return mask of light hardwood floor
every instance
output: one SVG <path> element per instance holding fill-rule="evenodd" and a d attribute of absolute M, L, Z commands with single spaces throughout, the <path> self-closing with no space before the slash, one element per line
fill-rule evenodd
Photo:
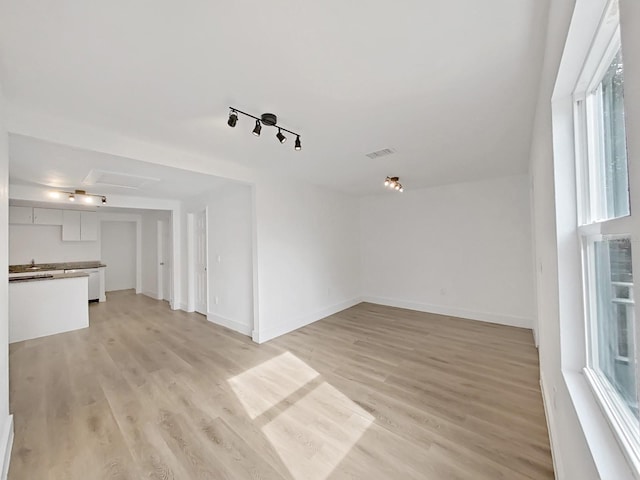
<path fill-rule="evenodd" d="M 91 305 L 89 329 L 13 344 L 10 348 L 10 388 L 15 434 L 9 480 L 76 479 L 312 479 L 552 479 L 553 472 L 538 379 L 537 354 L 530 331 L 364 303 L 258 347 L 248 338 L 207 322 L 201 315 L 171 311 L 166 304 L 128 291 L 109 294 L 108 303 Z"/>

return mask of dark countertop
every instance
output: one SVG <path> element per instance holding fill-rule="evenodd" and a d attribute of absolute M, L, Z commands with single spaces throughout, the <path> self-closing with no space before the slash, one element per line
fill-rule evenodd
<path fill-rule="evenodd" d="M 35 273 L 56 270 L 81 269 L 86 269 L 104 267 L 107 266 L 99 261 L 84 261 L 82 262 L 50 263 L 44 264 L 35 264 L 35 266 L 40 268 L 34 269 L 31 264 L 17 265 L 9 265 L 9 274 L 16 273 L 22 273 L 33 272 L 35 276 Z"/>
<path fill-rule="evenodd" d="M 48 275 L 40 274 L 35 273 L 33 277 L 18 277 L 10 278 L 9 281 L 11 283 L 24 283 L 37 281 L 54 280 L 73 278 L 84 277 L 89 277 L 89 274 L 85 273 L 73 273 Z"/>

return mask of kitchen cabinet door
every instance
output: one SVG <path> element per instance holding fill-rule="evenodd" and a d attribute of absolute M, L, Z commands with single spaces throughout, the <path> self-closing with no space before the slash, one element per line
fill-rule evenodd
<path fill-rule="evenodd" d="M 32 224 L 33 220 L 33 207 L 9 206 L 9 224 Z"/>
<path fill-rule="evenodd" d="M 38 208 L 33 207 L 33 223 L 40 225 L 63 225 L 63 219 L 62 210 L 58 209 Z"/>
<path fill-rule="evenodd" d="M 62 239 L 64 241 L 81 241 L 81 212 L 72 210 L 63 210 Z"/>
<path fill-rule="evenodd" d="M 80 240 L 85 241 L 97 241 L 98 237 L 98 221 L 97 212 L 81 212 L 81 236 Z"/>

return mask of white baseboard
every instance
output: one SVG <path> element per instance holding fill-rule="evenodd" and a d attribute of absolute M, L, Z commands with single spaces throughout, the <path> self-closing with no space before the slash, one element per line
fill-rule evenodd
<path fill-rule="evenodd" d="M 362 302 L 360 296 L 352 299 L 327 307 L 308 315 L 303 316 L 295 320 L 259 331 L 255 331 L 251 332 L 253 340 L 257 343 L 263 343 L 275 338 L 303 327 L 329 316 L 349 308 Z"/>
<path fill-rule="evenodd" d="M 429 313 L 456 317 L 523 328 L 532 329 L 534 319 L 530 318 L 500 314 L 494 313 L 473 311 L 459 308 L 421 303 L 389 298 L 370 296 L 364 296 L 361 301 L 370 303 L 401 308 Z"/>
<path fill-rule="evenodd" d="M 157 300 L 161 300 L 163 299 L 158 296 L 157 292 L 150 291 L 146 290 L 143 290 L 142 293 L 144 295 Z"/>
<path fill-rule="evenodd" d="M 543 377 L 541 373 L 540 384 L 547 427 L 549 433 L 550 445 L 555 477 L 558 480 L 565 478 L 563 472 L 563 468 L 561 460 L 557 454 L 556 446 L 557 446 L 556 440 L 555 426 L 553 402 L 553 398 L 549 398 L 547 390 L 545 388 Z"/>
<path fill-rule="evenodd" d="M 179 309 L 189 313 L 191 313 L 195 311 L 194 309 L 189 309 L 188 305 L 185 303 L 180 303 L 179 305 Z"/>
<path fill-rule="evenodd" d="M 249 336 L 251 336 L 252 326 L 226 318 L 216 314 L 209 312 L 207 315 L 207 320 L 217 325 L 225 327 L 242 334 Z"/>
<path fill-rule="evenodd" d="M 1 479 L 6 480 L 8 475 L 14 436 L 13 415 L 9 415 L 5 420 L 5 427 L 0 438 L 0 454 L 3 461 L 1 472 Z"/>

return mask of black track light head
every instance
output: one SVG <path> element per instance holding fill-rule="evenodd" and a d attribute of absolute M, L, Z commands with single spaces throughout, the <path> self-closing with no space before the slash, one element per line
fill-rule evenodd
<path fill-rule="evenodd" d="M 229 114 L 228 125 L 232 128 L 236 126 L 238 120 L 238 116 L 236 112 L 235 111 L 231 111 L 230 116 Z"/>
<path fill-rule="evenodd" d="M 281 144 L 286 142 L 286 136 L 283 135 L 280 129 L 278 129 L 278 132 L 276 136 L 279 141 Z"/>
<path fill-rule="evenodd" d="M 102 196 L 101 201 L 102 205 L 106 205 L 107 204 L 107 200 L 105 196 Z"/>
<path fill-rule="evenodd" d="M 252 133 L 257 136 L 259 137 L 260 136 L 262 127 L 260 121 L 256 119 L 256 123 L 255 128 L 254 128 Z"/>
<path fill-rule="evenodd" d="M 302 150 L 301 149 L 301 142 L 299 134 L 296 138 L 295 143 L 295 147 L 294 147 L 296 151 Z"/>

